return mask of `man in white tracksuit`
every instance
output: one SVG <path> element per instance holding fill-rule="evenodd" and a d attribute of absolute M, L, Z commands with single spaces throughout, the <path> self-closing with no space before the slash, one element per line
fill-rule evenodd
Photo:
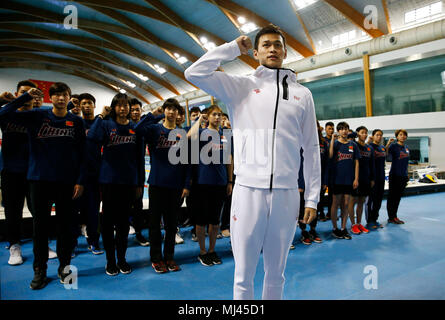
<path fill-rule="evenodd" d="M 261 250 L 263 251 L 264 267 L 263 299 L 282 299 L 285 278 L 284 273 L 289 249 L 295 233 L 299 210 L 298 174 L 300 165 L 300 148 L 304 149 L 305 207 L 305 215 L 302 222 L 309 223 L 316 217 L 316 210 L 321 186 L 319 145 L 314 105 L 311 92 L 306 88 L 296 82 L 296 75 L 292 70 L 280 68 L 287 54 L 284 36 L 279 28 L 271 25 L 260 30 L 255 38 L 254 57 L 261 64 L 251 76 L 237 76 L 214 70 L 219 67 L 222 61 L 230 61 L 247 52 L 252 46 L 251 40 L 246 36 L 242 36 L 231 42 L 222 45 L 206 53 L 185 71 L 185 78 L 208 93 L 222 100 L 227 106 L 233 131 L 236 184 L 233 190 L 230 227 L 232 248 L 235 262 L 234 289 L 234 299 L 254 299 L 254 277 Z"/>

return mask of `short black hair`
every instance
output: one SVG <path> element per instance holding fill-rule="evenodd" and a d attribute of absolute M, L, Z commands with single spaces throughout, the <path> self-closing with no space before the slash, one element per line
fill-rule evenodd
<path fill-rule="evenodd" d="M 90 100 L 94 102 L 95 105 L 96 101 L 96 100 L 93 95 L 92 95 L 88 93 L 83 93 L 78 96 L 79 103 L 80 102 L 85 99 Z"/>
<path fill-rule="evenodd" d="M 20 87 L 24 86 L 28 86 L 32 88 L 37 88 L 37 85 L 33 82 L 29 80 L 24 80 L 20 81 L 17 85 L 17 87 L 16 91 L 18 92 Z"/>
<path fill-rule="evenodd" d="M 285 48 L 286 46 L 286 40 L 282 30 L 279 27 L 272 24 L 268 24 L 270 25 L 264 27 L 257 33 L 255 37 L 254 48 L 256 50 L 258 50 L 259 42 L 260 37 L 265 34 L 277 34 L 281 36 L 283 40 L 283 44 Z"/>
<path fill-rule="evenodd" d="M 190 113 L 195 112 L 199 112 L 200 114 L 201 110 L 199 107 L 195 106 L 196 107 L 192 107 L 190 110 Z"/>
<path fill-rule="evenodd" d="M 77 94 L 73 94 L 72 93 L 71 98 L 74 98 L 79 99 L 79 96 L 81 95 Z"/>
<path fill-rule="evenodd" d="M 374 136 L 377 132 L 381 132 L 383 135 L 383 131 L 380 129 L 376 129 L 372 131 L 372 136 Z"/>
<path fill-rule="evenodd" d="M 330 126 L 335 127 L 334 123 L 330 121 L 331 122 L 327 122 L 325 125 L 325 127 Z"/>
<path fill-rule="evenodd" d="M 142 108 L 142 105 L 141 100 L 140 102 L 137 98 L 133 98 L 129 101 L 130 107 L 134 105 L 135 105 L 139 104 Z"/>
<path fill-rule="evenodd" d="M 365 130 L 368 132 L 368 129 L 364 126 L 359 126 L 356 130 L 356 132 L 360 132 L 359 131 L 364 129 Z"/>
<path fill-rule="evenodd" d="M 180 105 L 178 109 L 178 114 L 182 116 L 183 115 L 185 115 L 185 108 L 184 107 Z"/>
<path fill-rule="evenodd" d="M 169 107 L 173 107 L 177 109 L 179 112 L 180 107 L 181 107 L 179 103 L 176 99 L 172 98 L 170 98 L 166 100 L 162 106 L 163 110 L 164 110 Z"/>
<path fill-rule="evenodd" d="M 222 113 L 222 115 L 228 118 L 229 118 L 228 114 L 224 113 Z"/>
<path fill-rule="evenodd" d="M 116 116 L 115 107 L 120 103 L 129 104 L 129 98 L 126 94 L 122 93 L 117 93 L 113 98 L 111 104 L 111 110 L 110 115 L 111 119 L 116 120 Z M 130 116 L 130 112 L 128 112 L 127 117 L 128 119 Z"/>
<path fill-rule="evenodd" d="M 50 97 L 54 95 L 55 94 L 67 91 L 70 97 L 71 95 L 71 91 L 70 87 L 66 84 L 62 82 L 57 82 L 53 84 L 52 84 L 49 89 L 49 95 Z"/>
<path fill-rule="evenodd" d="M 349 124 L 347 122 L 341 121 L 343 122 L 339 122 L 337 125 L 337 131 L 339 131 L 343 129 L 348 129 L 349 131 Z"/>

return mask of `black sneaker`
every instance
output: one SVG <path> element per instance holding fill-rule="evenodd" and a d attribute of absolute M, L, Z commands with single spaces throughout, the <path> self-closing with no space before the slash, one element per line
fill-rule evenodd
<path fill-rule="evenodd" d="M 121 262 L 118 262 L 117 267 L 122 274 L 128 274 L 132 272 L 132 269 L 130 265 L 125 261 Z"/>
<path fill-rule="evenodd" d="M 332 233 L 333 236 L 338 239 L 344 239 L 344 237 L 343 233 L 340 229 L 336 228 L 338 229 L 334 229 Z"/>
<path fill-rule="evenodd" d="M 341 231 L 343 235 L 343 238 L 349 240 L 353 239 L 352 238 L 350 234 L 348 233 L 346 229 L 345 229 Z"/>
<path fill-rule="evenodd" d="M 150 244 L 148 240 L 139 232 L 138 234 L 137 232 L 135 238 L 138 243 L 142 246 L 149 246 Z"/>
<path fill-rule="evenodd" d="M 119 271 L 119 270 L 115 263 L 107 263 L 105 270 L 107 275 L 114 276 L 118 275 Z"/>
<path fill-rule="evenodd" d="M 220 258 L 216 253 L 217 252 L 210 252 L 212 253 L 208 253 L 208 254 L 210 258 L 213 263 L 213 264 L 217 265 L 222 264 L 222 260 Z"/>
<path fill-rule="evenodd" d="M 46 276 L 46 270 L 36 269 L 34 272 L 34 277 L 30 284 L 30 288 L 33 290 L 38 290 L 43 288 L 47 285 L 48 281 L 47 277 Z"/>
<path fill-rule="evenodd" d="M 202 265 L 207 266 L 213 266 L 214 264 L 211 258 L 210 258 L 208 253 L 201 255 L 198 256 L 198 260 L 200 261 Z"/>
<path fill-rule="evenodd" d="M 66 271 L 64 269 L 67 267 L 59 267 L 58 270 L 58 276 L 60 280 L 60 283 L 65 284 L 72 284 L 72 279 L 66 279 L 66 277 L 73 273 L 72 272 L 69 268 L 68 272 L 64 272 Z"/>

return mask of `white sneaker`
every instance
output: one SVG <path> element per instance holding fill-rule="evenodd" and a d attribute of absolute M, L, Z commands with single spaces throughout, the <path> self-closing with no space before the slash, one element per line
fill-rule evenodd
<path fill-rule="evenodd" d="M 175 238 L 175 243 L 178 244 L 183 244 L 184 242 L 184 241 L 180 234 L 178 233 L 180 232 L 177 232 Z"/>
<path fill-rule="evenodd" d="M 11 246 L 9 252 L 10 250 L 10 257 L 8 261 L 8 264 L 13 265 L 19 265 L 23 263 L 23 260 L 21 252 L 21 248 L 19 244 L 15 244 Z"/>
<path fill-rule="evenodd" d="M 136 233 L 135 229 L 131 226 L 130 225 L 129 235 L 132 235 Z"/>
<path fill-rule="evenodd" d="M 49 247 L 48 248 L 48 259 L 52 259 L 57 258 L 57 253 L 54 251 Z"/>

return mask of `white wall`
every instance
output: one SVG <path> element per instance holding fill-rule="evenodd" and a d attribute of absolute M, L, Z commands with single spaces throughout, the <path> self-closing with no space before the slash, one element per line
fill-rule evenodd
<path fill-rule="evenodd" d="M 73 94 L 78 94 L 86 92 L 90 93 L 96 98 L 96 107 L 95 114 L 100 113 L 104 105 L 110 105 L 112 99 L 116 92 L 111 90 L 96 83 L 85 79 L 70 75 L 51 71 L 13 68 L 0 68 L 0 92 L 8 91 L 14 94 L 16 91 L 16 86 L 19 81 L 24 80 L 31 79 L 56 82 L 65 82 L 70 87 Z"/>
<path fill-rule="evenodd" d="M 441 170 L 445 170 L 445 150 L 444 146 L 445 136 L 445 112 L 433 112 L 431 113 L 399 114 L 400 115 L 381 116 L 358 118 L 320 121 L 320 125 L 324 127 L 328 121 L 332 121 L 336 125 L 341 121 L 346 121 L 352 130 L 362 125 L 366 126 L 370 132 L 375 129 L 380 129 L 384 132 L 384 137 L 393 138 L 395 129 L 406 129 L 409 137 L 430 137 L 429 154 L 429 164 L 438 166 Z"/>

